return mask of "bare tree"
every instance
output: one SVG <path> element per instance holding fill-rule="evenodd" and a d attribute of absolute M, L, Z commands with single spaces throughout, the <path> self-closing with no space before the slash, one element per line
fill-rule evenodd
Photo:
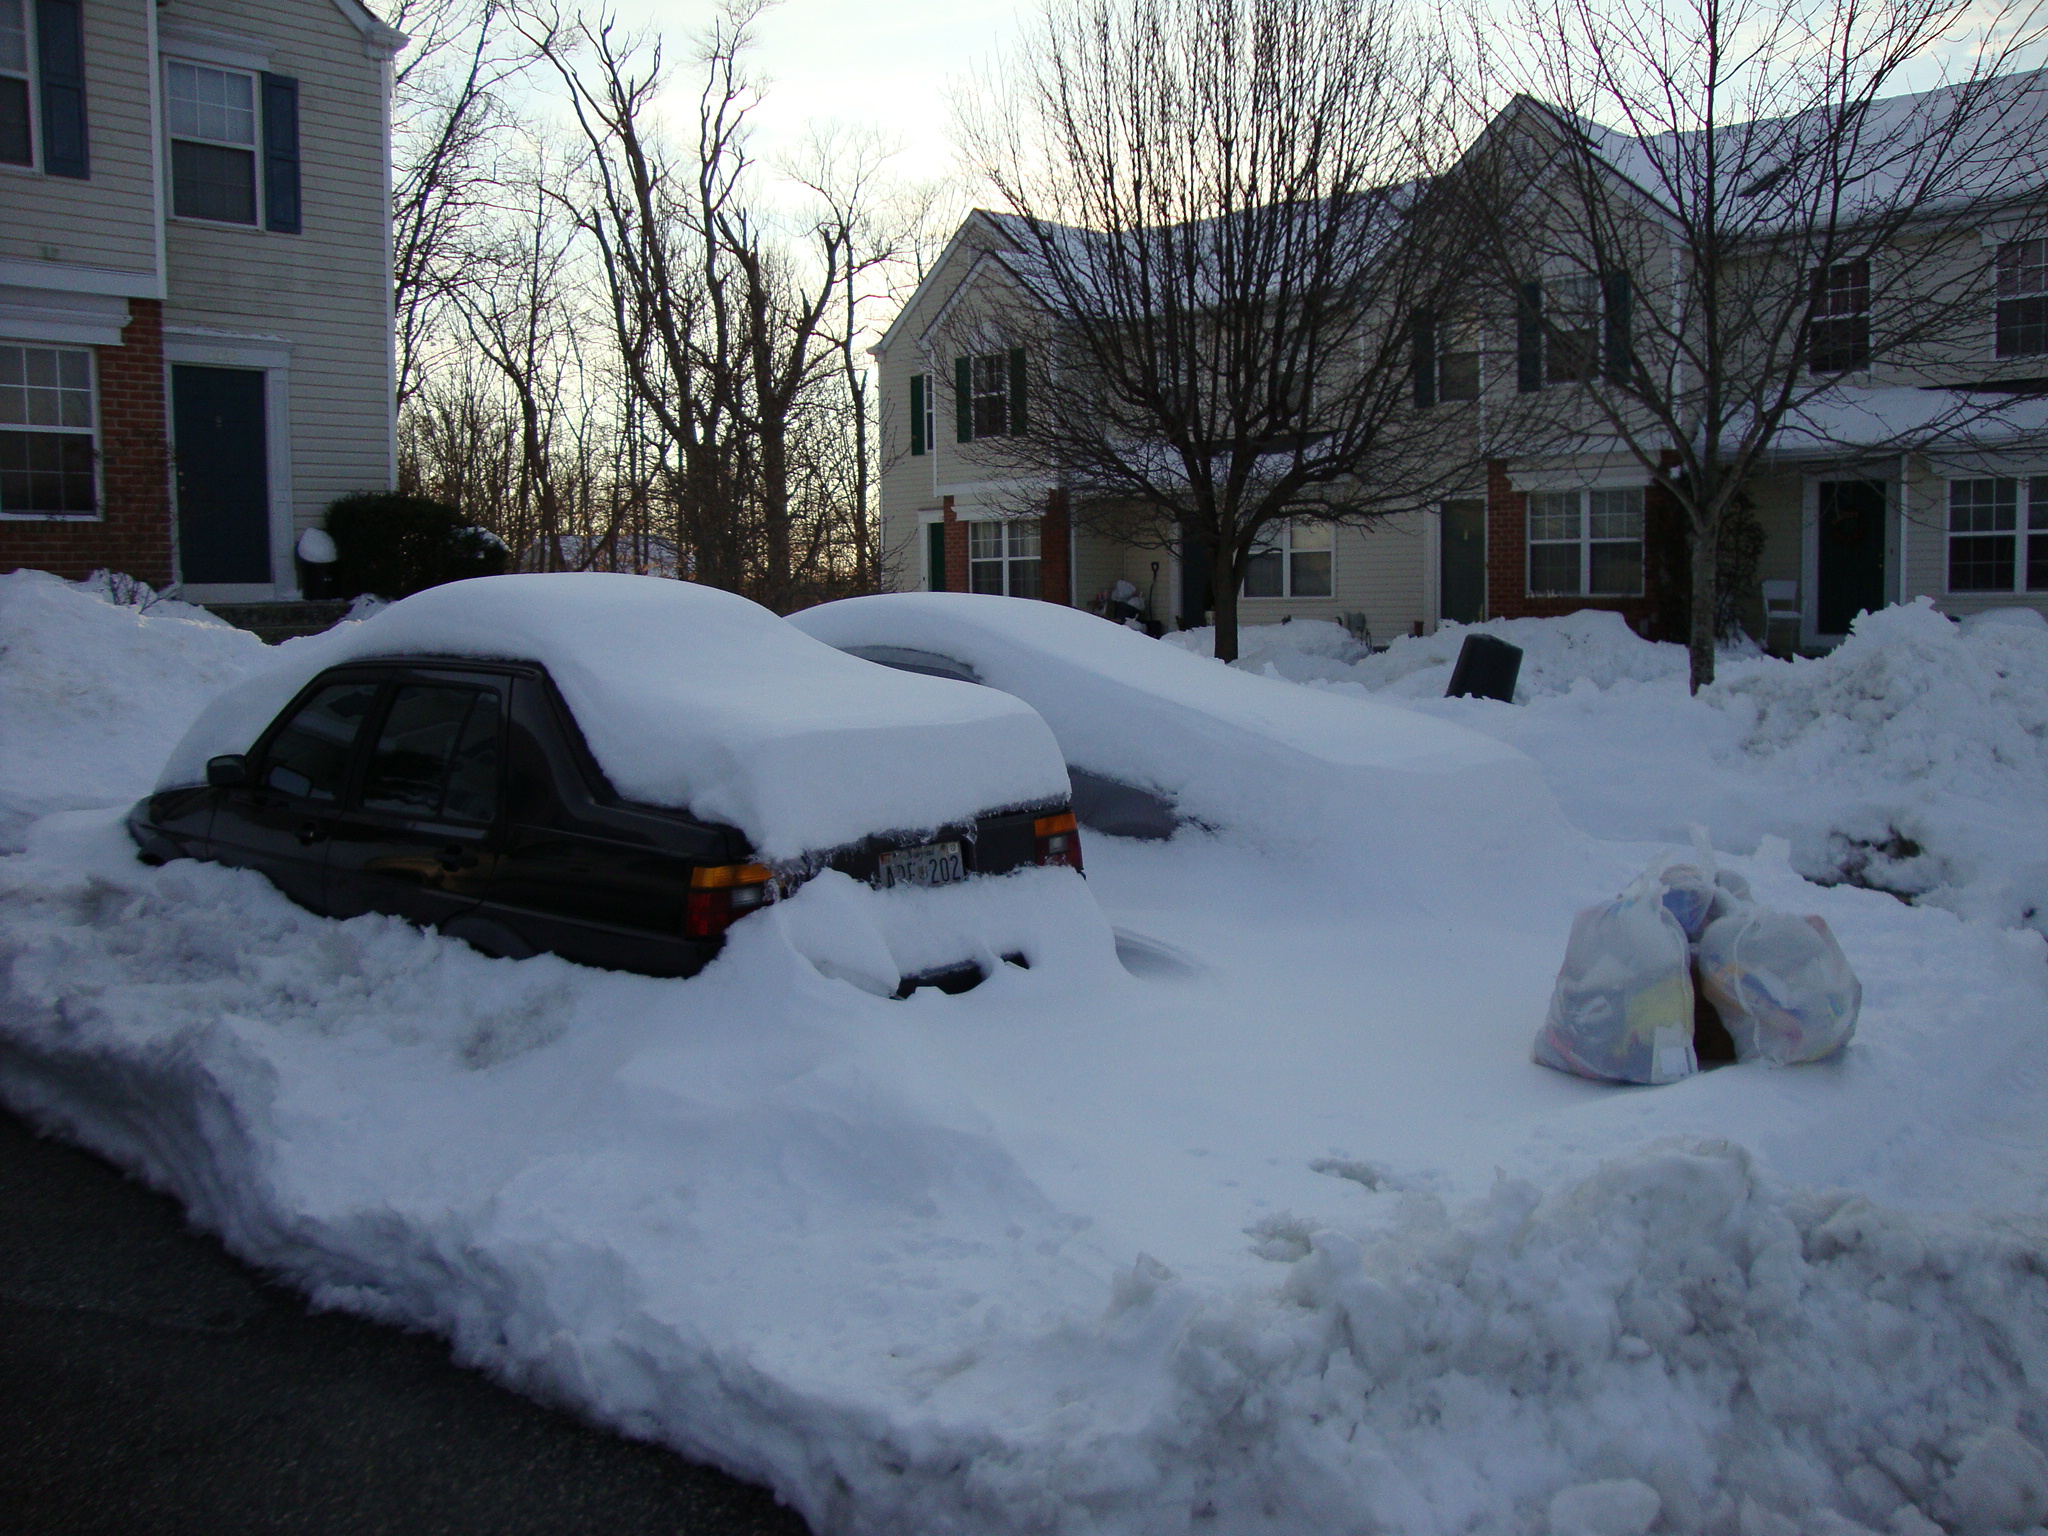
<path fill-rule="evenodd" d="M 1845 383 L 1947 386 L 1987 353 L 1992 273 L 1977 231 L 1992 217 L 2036 235 L 2045 122 L 2040 83 L 2006 73 L 2043 40 L 2030 5 L 1993 9 L 1959 0 L 1530 0 L 1505 39 L 1486 22 L 1480 80 L 1521 91 L 1457 172 L 1493 294 L 1506 296 L 1494 332 L 1513 337 L 1514 379 L 1500 395 L 1491 451 L 1506 456 L 1603 452 L 1627 455 L 1681 511 L 1689 553 L 1689 670 L 1695 691 L 1714 678 L 1715 579 L 1724 528 L 1749 482 L 1788 439 L 1810 445 L 1843 433 Z M 1931 394 L 1895 423 L 1861 412 L 1854 444 L 1874 451 L 1996 411 L 1997 395 Z M 1901 96 L 1917 70 L 1935 88 Z"/>
<path fill-rule="evenodd" d="M 1440 63 L 1390 0 L 1075 0 L 1050 6 L 1010 79 L 964 104 L 963 137 L 972 161 L 1008 211 L 1015 302 L 959 313 L 955 350 L 993 356 L 1022 343 L 1026 421 L 990 447 L 1014 468 L 1070 490 L 1074 516 L 1126 540 L 1179 548 L 1186 576 L 1205 572 L 1212 595 L 1218 657 L 1235 657 L 1238 592 L 1254 557 L 1277 524 L 1295 515 L 1357 524 L 1412 507 L 1467 477 L 1449 412 L 1426 415 L 1411 410 L 1414 315 L 1435 309 L 1454 278 L 1441 201 L 1414 173 L 1446 122 Z"/>

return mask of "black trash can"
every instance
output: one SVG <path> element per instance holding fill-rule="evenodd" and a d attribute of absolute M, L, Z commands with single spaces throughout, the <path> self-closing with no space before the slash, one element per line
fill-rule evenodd
<path fill-rule="evenodd" d="M 1512 702 L 1523 654 L 1521 648 L 1487 634 L 1471 634 L 1464 639 L 1445 697 L 1480 697 Z"/>

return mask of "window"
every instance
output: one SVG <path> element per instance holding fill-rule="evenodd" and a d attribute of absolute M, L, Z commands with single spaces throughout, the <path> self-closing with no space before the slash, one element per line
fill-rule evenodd
<path fill-rule="evenodd" d="M 180 217 L 254 226 L 257 222 L 256 163 L 257 128 L 256 81 L 250 74 L 172 61 L 166 64 L 166 95 L 173 189 L 173 212 Z"/>
<path fill-rule="evenodd" d="M 492 692 L 458 687 L 410 685 L 398 690 L 383 724 L 364 777 L 362 807 L 427 820 L 452 820 L 487 823 L 495 817 L 499 729 L 497 696 Z"/>
<path fill-rule="evenodd" d="M 1480 359 L 1477 325 L 1468 319 L 1447 322 L 1440 333 L 1438 363 L 1438 398 L 1447 401 L 1472 401 L 1479 399 Z"/>
<path fill-rule="evenodd" d="M 1547 383 L 1589 382 L 1599 373 L 1601 324 L 1600 285 L 1598 278 L 1587 275 L 1555 280 L 1544 287 L 1543 296 L 1546 325 L 1547 353 L 1545 375 Z"/>
<path fill-rule="evenodd" d="M 973 521 L 968 524 L 969 585 L 972 592 L 1032 599 L 1040 597 L 1041 522 L 1037 519 Z"/>
<path fill-rule="evenodd" d="M 1643 492 L 1641 488 L 1531 493 L 1528 512 L 1528 593 L 1533 596 L 1634 596 L 1643 591 Z"/>
<path fill-rule="evenodd" d="M 1998 477 L 1949 482 L 1949 590 L 1953 592 L 2048 592 L 2048 477 L 2025 479 Z M 2025 503 L 2024 522 L 2021 517 L 2021 502 Z"/>
<path fill-rule="evenodd" d="M 1997 297 L 1995 319 L 1995 353 L 1997 357 L 2028 356 L 2048 353 L 2048 239 L 2038 238 L 2003 243 L 1997 251 Z"/>
<path fill-rule="evenodd" d="M 34 165 L 32 121 L 30 51 L 27 0 L 0 0 L 0 163 L 27 166 Z"/>
<path fill-rule="evenodd" d="M 972 395 L 973 435 L 976 439 L 1007 435 L 1009 431 L 1009 359 L 1001 353 L 975 357 L 972 361 Z"/>
<path fill-rule="evenodd" d="M 301 799 L 332 802 L 338 799 L 352 746 L 380 688 L 373 680 L 331 685 L 322 689 L 290 718 L 270 741 L 258 780 L 260 786 Z"/>
<path fill-rule="evenodd" d="M 1808 367 L 1813 373 L 1839 373 L 1865 368 L 1869 363 L 1870 264 L 1866 258 L 1819 268 L 1811 276 L 1811 309 L 1808 334 Z"/>
<path fill-rule="evenodd" d="M 1262 543 L 1254 549 L 1246 569 L 1242 595 L 1249 597 L 1330 597 L 1333 593 L 1333 528 L 1330 523 L 1303 518 L 1289 518 L 1268 529 Z"/>
<path fill-rule="evenodd" d="M 38 517 L 95 515 L 96 509 L 92 359 L 89 351 L 0 344 L 0 514 Z"/>

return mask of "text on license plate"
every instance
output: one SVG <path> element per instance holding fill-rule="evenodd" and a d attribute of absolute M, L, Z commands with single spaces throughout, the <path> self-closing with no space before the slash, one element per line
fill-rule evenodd
<path fill-rule="evenodd" d="M 960 842 L 946 841 L 884 852 L 880 857 L 874 883 L 883 890 L 901 884 L 925 886 L 938 886 L 962 880 L 965 876 Z"/>

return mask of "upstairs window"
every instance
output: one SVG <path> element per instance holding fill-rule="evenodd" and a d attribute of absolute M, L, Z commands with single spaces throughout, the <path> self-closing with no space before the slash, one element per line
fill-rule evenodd
<path fill-rule="evenodd" d="M 92 356 L 87 350 L 0 344 L 0 515 L 35 517 L 89 517 L 97 512 L 96 493 Z"/>
<path fill-rule="evenodd" d="M 972 521 L 968 526 L 969 585 L 972 592 L 1035 599 L 1041 596 L 1041 522 L 1036 519 Z"/>
<path fill-rule="evenodd" d="M 1950 592 L 2048 592 L 2048 477 L 2026 479 L 1998 477 L 1950 481 L 1949 488 L 1948 584 Z"/>
<path fill-rule="evenodd" d="M 34 165 L 30 52 L 27 0 L 0 0 L 0 164 L 28 166 Z"/>
<path fill-rule="evenodd" d="M 1641 488 L 1531 493 L 1528 511 L 1528 593 L 1532 596 L 1636 596 L 1643 591 L 1644 496 Z"/>
<path fill-rule="evenodd" d="M 1995 317 L 1995 355 L 2000 358 L 2048 353 L 2048 239 L 2040 238 L 2003 243 L 1997 250 L 1997 293 Z"/>
<path fill-rule="evenodd" d="M 956 437 L 964 444 L 982 438 L 1021 435 L 1025 430 L 1025 353 L 1021 347 L 1007 351 L 955 359 Z"/>
<path fill-rule="evenodd" d="M 1247 566 L 1242 592 L 1245 597 L 1284 598 L 1330 597 L 1333 593 L 1333 529 L 1331 523 L 1303 518 L 1289 518 L 1271 527 L 1253 552 Z"/>
<path fill-rule="evenodd" d="M 1600 284 L 1596 277 L 1583 275 L 1555 280 L 1545 286 L 1543 294 L 1546 339 L 1545 380 L 1549 384 L 1586 382 L 1598 377 L 1600 358 Z"/>
<path fill-rule="evenodd" d="M 171 154 L 173 212 L 177 217 L 253 226 L 258 222 L 257 185 L 257 82 L 252 74 L 172 61 L 166 64 L 166 102 Z"/>
<path fill-rule="evenodd" d="M 1869 363 L 1870 264 L 1867 258 L 1817 268 L 1811 275 L 1811 303 L 1808 336 L 1808 367 L 1812 373 L 1838 373 L 1864 369 Z"/>
<path fill-rule="evenodd" d="M 1003 354 L 976 356 L 972 361 L 972 392 L 973 434 L 976 439 L 1009 435 L 1009 378 L 1008 357 Z"/>

